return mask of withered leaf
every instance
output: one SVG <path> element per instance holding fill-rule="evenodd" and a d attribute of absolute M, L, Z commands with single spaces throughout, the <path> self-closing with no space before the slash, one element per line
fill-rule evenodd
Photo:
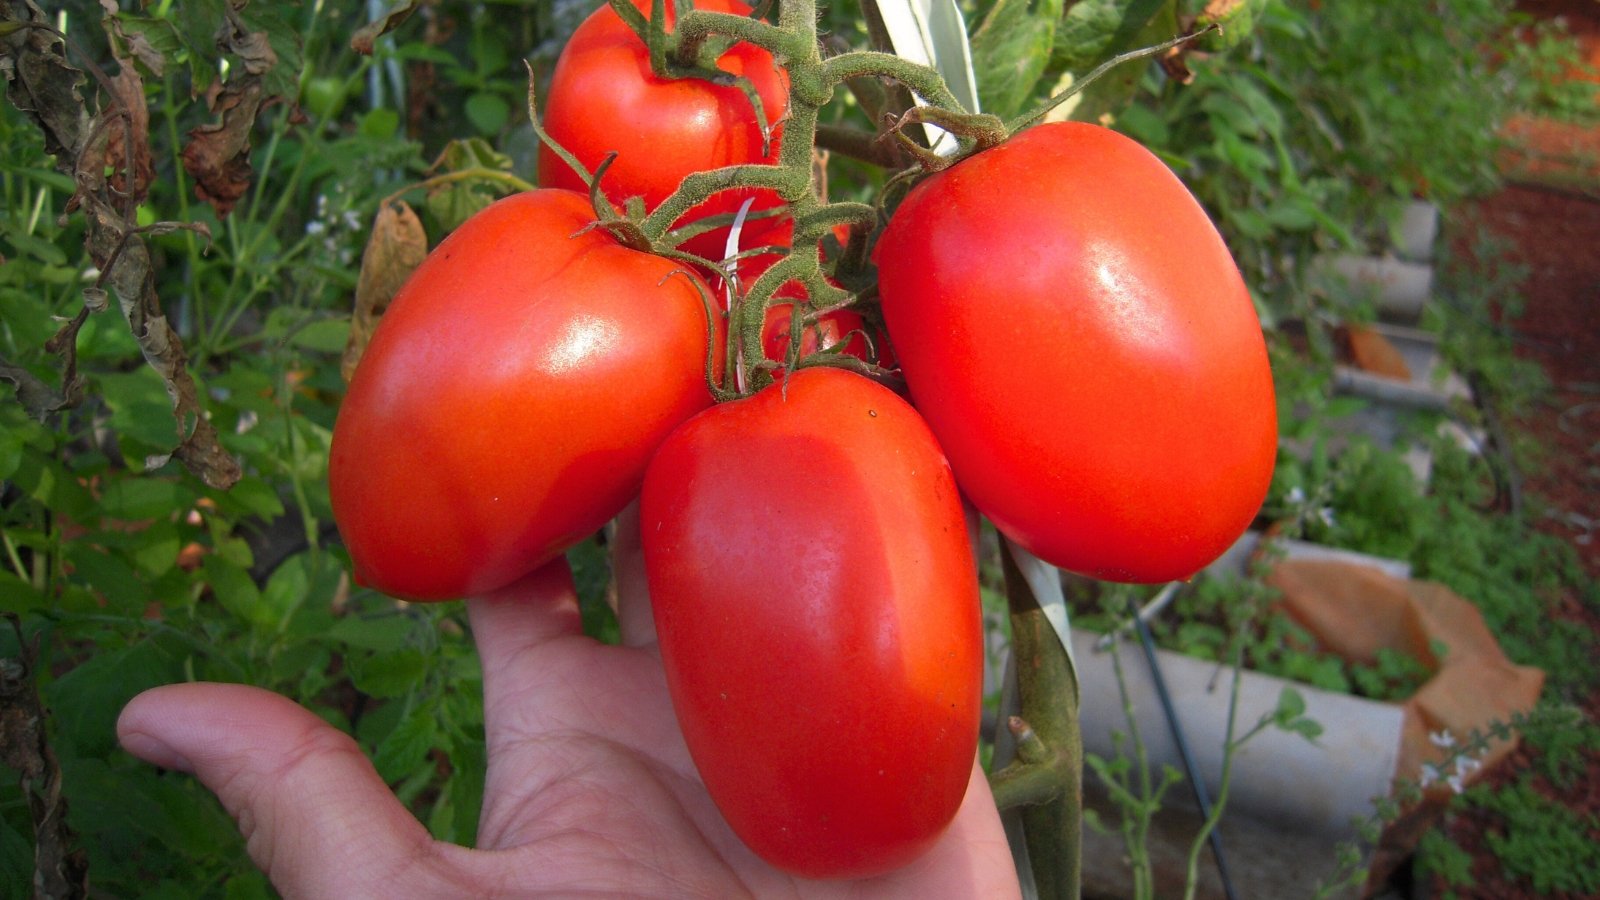
<path fill-rule="evenodd" d="M 124 59 L 119 72 L 110 79 L 118 104 L 126 113 L 124 121 L 110 125 L 109 162 L 118 169 L 112 183 L 119 193 L 131 195 L 133 204 L 141 203 L 146 198 L 154 173 L 149 137 L 149 110 L 144 97 L 142 78 L 130 61 Z M 127 183 L 131 173 L 132 184 Z"/>
<path fill-rule="evenodd" d="M 357 53 L 370 56 L 373 52 L 376 39 L 396 28 L 412 15 L 422 4 L 422 0 L 409 0 L 398 5 L 377 19 L 358 29 L 352 37 L 350 47 Z"/>
<path fill-rule="evenodd" d="M 271 44 L 268 33 L 264 31 L 252 31 L 240 17 L 237 11 L 230 7 L 226 11 L 226 26 L 218 37 L 221 48 L 239 58 L 243 64 L 247 74 L 259 76 L 268 72 L 278 63 L 278 57 Z"/>
<path fill-rule="evenodd" d="M 8 96 L 37 123 L 59 169 L 71 175 L 77 189 L 68 207 L 85 215 L 85 248 L 103 275 L 85 297 L 85 306 L 46 346 L 65 357 L 64 387 L 58 395 L 27 372 L 0 362 L 0 379 L 10 383 L 31 414 L 42 415 L 81 401 L 84 380 L 76 374 L 76 328 L 114 294 L 146 362 L 162 377 L 171 400 L 179 445 L 173 453 L 209 485 L 226 489 L 242 476 L 237 462 L 221 447 L 215 428 L 207 421 L 197 386 L 189 372 L 183 345 L 162 312 L 145 240 L 133 221 L 130 198 L 115 191 L 106 169 L 119 170 L 126 154 L 147 142 L 147 120 L 141 120 L 139 136 L 128 123 L 145 106 L 134 66 L 123 63 L 130 76 L 114 86 L 120 102 L 107 104 L 93 121 L 78 90 L 82 74 L 66 64 L 58 39 L 45 27 L 46 17 L 31 0 L 0 0 L 0 24 L 29 23 L 7 32 L 0 28 L 0 73 L 8 82 Z M 260 103 L 258 90 L 253 102 L 247 90 L 231 99 L 215 136 L 200 140 L 200 163 L 212 159 L 228 163 L 226 140 L 240 140 L 234 153 L 247 149 L 241 138 Z M 243 105 L 247 124 L 229 129 L 230 116 L 240 118 Z M 113 139 L 122 152 L 113 155 Z"/>
<path fill-rule="evenodd" d="M 43 134 L 45 150 L 63 165 L 70 164 L 90 117 L 77 88 L 83 82 L 82 73 L 67 63 L 61 39 L 49 27 L 49 17 L 31 0 L 0 2 L 0 23 L 12 26 L 0 39 L 0 75 L 7 83 L 7 96 L 15 107 L 29 116 L 38 126 Z"/>
<path fill-rule="evenodd" d="M 350 334 L 341 364 L 341 371 L 346 381 L 351 378 L 377 324 L 388 304 L 428 253 L 426 232 L 416 214 L 403 200 L 381 206 L 374 222 L 371 235 L 364 251 L 356 291 Z"/>
<path fill-rule="evenodd" d="M 250 134 L 264 98 L 260 76 L 247 75 L 232 79 L 216 93 L 211 105 L 214 112 L 220 115 L 220 121 L 195 127 L 189 133 L 189 142 L 181 152 L 184 169 L 195 179 L 197 196 L 213 206 L 219 217 L 225 217 L 249 188 L 253 175 L 249 159 Z"/>
<path fill-rule="evenodd" d="M 10 384 L 14 395 L 29 416 L 37 420 L 43 420 L 53 413 L 73 405 L 70 393 L 59 392 L 25 369 L 10 364 L 4 358 L 0 358 L 0 380 Z"/>

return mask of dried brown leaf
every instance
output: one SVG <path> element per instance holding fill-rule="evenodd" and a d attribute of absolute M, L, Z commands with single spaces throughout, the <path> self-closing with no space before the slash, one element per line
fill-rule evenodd
<path fill-rule="evenodd" d="M 144 202 L 154 175 L 149 137 L 149 110 L 145 100 L 142 78 L 130 61 L 124 60 L 119 72 L 111 80 L 118 106 L 126 111 L 125 123 L 110 123 L 110 143 L 107 151 L 108 161 L 119 170 L 112 181 L 113 187 L 120 193 L 131 196 L 134 204 Z M 127 183 L 130 172 L 132 176 L 132 184 Z"/>
<path fill-rule="evenodd" d="M 398 5 L 377 19 L 358 29 L 352 37 L 350 47 L 357 53 L 370 56 L 373 52 L 375 42 L 377 38 L 395 29 L 407 19 L 422 5 L 422 0 L 409 0 Z"/>
<path fill-rule="evenodd" d="M 33 0 L 0 0 L 0 76 L 8 81 L 8 96 L 37 123 L 59 169 L 71 175 L 78 188 L 67 208 L 85 215 L 85 250 L 102 273 L 81 310 L 46 346 L 65 356 L 64 389 L 58 395 L 24 370 L 0 366 L 0 380 L 9 381 L 29 410 L 36 415 L 75 404 L 81 397 L 84 382 L 76 373 L 76 331 L 93 309 L 105 306 L 114 294 L 147 363 L 161 376 L 171 400 L 179 445 L 173 453 L 210 486 L 226 489 L 242 476 L 237 462 L 221 447 L 215 428 L 207 421 L 197 386 L 188 371 L 183 345 L 162 312 L 144 237 L 132 217 L 130 198 L 114 189 L 112 178 L 122 178 L 127 155 L 148 154 L 147 118 L 140 118 L 145 107 L 135 68 L 125 61 L 123 67 L 130 75 L 109 85 L 117 99 L 91 118 L 78 89 L 82 73 L 67 65 L 57 36 Z M 207 185 L 231 185 L 238 180 L 219 176 L 247 147 L 248 130 L 260 105 L 259 76 L 247 75 L 236 92 L 222 91 L 220 126 L 196 128 L 196 167 L 213 177 Z M 134 182 L 144 177 L 135 161 Z M 256 82 L 254 93 L 241 86 Z"/>
<path fill-rule="evenodd" d="M 0 24 L 10 24 L 10 30 L 0 38 L 0 75 L 7 83 L 7 95 L 14 106 L 34 120 L 43 134 L 45 150 L 63 165 L 70 163 L 90 118 L 77 88 L 83 81 L 81 72 L 67 63 L 62 38 L 49 26 L 50 18 L 31 0 L 0 2 Z"/>
<path fill-rule="evenodd" d="M 271 46 L 268 34 L 264 31 L 250 32 L 234 8 L 226 8 L 226 28 L 218 36 L 218 44 L 224 51 L 239 57 L 247 74 L 256 76 L 263 75 L 278 64 L 278 56 Z"/>
<path fill-rule="evenodd" d="M 59 392 L 25 369 L 15 366 L 0 357 L 0 381 L 9 382 L 14 395 L 29 416 L 38 420 L 43 420 L 53 413 L 69 407 L 74 403 L 73 392 Z M 76 385 L 77 393 L 81 395 L 82 385 L 80 380 Z"/>
<path fill-rule="evenodd" d="M 189 133 L 189 142 L 181 152 L 184 168 L 196 182 L 195 190 L 199 197 L 213 206 L 219 217 L 226 217 L 251 184 L 253 172 L 249 159 L 250 135 L 265 96 L 260 75 L 231 78 L 212 98 L 212 111 L 220 115 L 219 121 L 194 128 Z"/>
<path fill-rule="evenodd" d="M 395 295 L 427 254 L 427 237 L 419 218 L 406 203 L 399 201 L 381 206 L 374 222 L 371 235 L 364 251 L 356 292 L 350 335 L 341 365 L 342 374 L 347 381 L 351 378 L 381 316 Z"/>

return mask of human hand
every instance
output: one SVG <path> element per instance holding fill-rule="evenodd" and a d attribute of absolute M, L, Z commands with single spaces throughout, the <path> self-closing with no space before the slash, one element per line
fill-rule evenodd
<path fill-rule="evenodd" d="M 976 762 L 965 800 L 948 830 L 925 855 L 901 870 L 864 881 L 805 881 L 771 868 L 748 850 L 724 823 L 695 771 L 670 705 L 636 553 L 622 552 L 617 559 L 623 646 L 606 646 L 584 636 L 569 570 L 560 560 L 492 596 L 468 601 L 469 619 L 482 661 L 488 768 L 477 850 L 435 841 L 388 789 L 354 740 L 281 695 L 243 685 L 179 684 L 149 690 L 128 703 L 117 725 L 125 749 L 152 764 L 193 774 L 217 795 L 239 825 L 252 858 L 285 897 L 485 897 L 586 894 L 634 897 L 1008 897 L 1019 893 L 1012 860 L 987 784 Z"/>

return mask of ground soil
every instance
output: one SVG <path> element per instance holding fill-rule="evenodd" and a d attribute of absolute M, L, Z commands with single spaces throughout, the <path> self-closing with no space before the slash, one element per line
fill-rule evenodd
<path fill-rule="evenodd" d="M 1503 320 L 1516 338 L 1518 355 L 1542 365 L 1551 385 L 1542 402 L 1509 413 L 1507 426 L 1536 449 L 1517 458 L 1528 505 L 1539 528 L 1573 543 L 1592 579 L 1600 579 L 1600 439 L 1600 128 L 1519 116 L 1506 130 L 1514 145 L 1503 166 L 1510 181 L 1501 191 L 1470 204 L 1453 218 L 1458 242 L 1480 228 L 1507 239 L 1512 260 L 1527 268 L 1521 315 Z M 1475 811 L 1453 815 L 1444 826 L 1451 839 L 1474 856 L 1474 887 L 1454 892 L 1457 897 L 1505 900 L 1538 896 L 1528 885 L 1508 881 L 1487 845 L 1487 836 L 1504 827 L 1493 815 Z M 1593 61 L 1600 65 L 1600 5 L 1590 0 L 1542 0 L 1522 5 L 1535 14 L 1564 14 L 1571 30 L 1581 36 Z M 1565 789 L 1538 782 L 1539 789 L 1586 816 L 1600 816 L 1600 748 L 1590 748 L 1588 774 Z M 1574 594 L 1556 614 L 1582 620 L 1596 630 L 1596 646 L 1600 648 L 1600 611 Z M 1534 759 L 1524 747 L 1491 780 L 1508 781 L 1522 776 Z M 1592 721 L 1600 721 L 1600 685 L 1581 704 Z M 1442 884 L 1423 882 L 1419 895 L 1443 896 Z"/>

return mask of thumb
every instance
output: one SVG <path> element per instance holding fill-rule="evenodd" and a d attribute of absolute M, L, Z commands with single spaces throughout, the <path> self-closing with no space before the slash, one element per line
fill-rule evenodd
<path fill-rule="evenodd" d="M 216 794 L 243 832 L 250 856 L 286 897 L 415 896 L 431 884 L 442 888 L 443 858 L 429 834 L 390 792 L 356 742 L 286 697 L 244 685 L 197 683 L 162 686 L 137 695 L 124 709 L 117 724 L 118 737 L 127 752 L 157 766 L 191 773 Z"/>

